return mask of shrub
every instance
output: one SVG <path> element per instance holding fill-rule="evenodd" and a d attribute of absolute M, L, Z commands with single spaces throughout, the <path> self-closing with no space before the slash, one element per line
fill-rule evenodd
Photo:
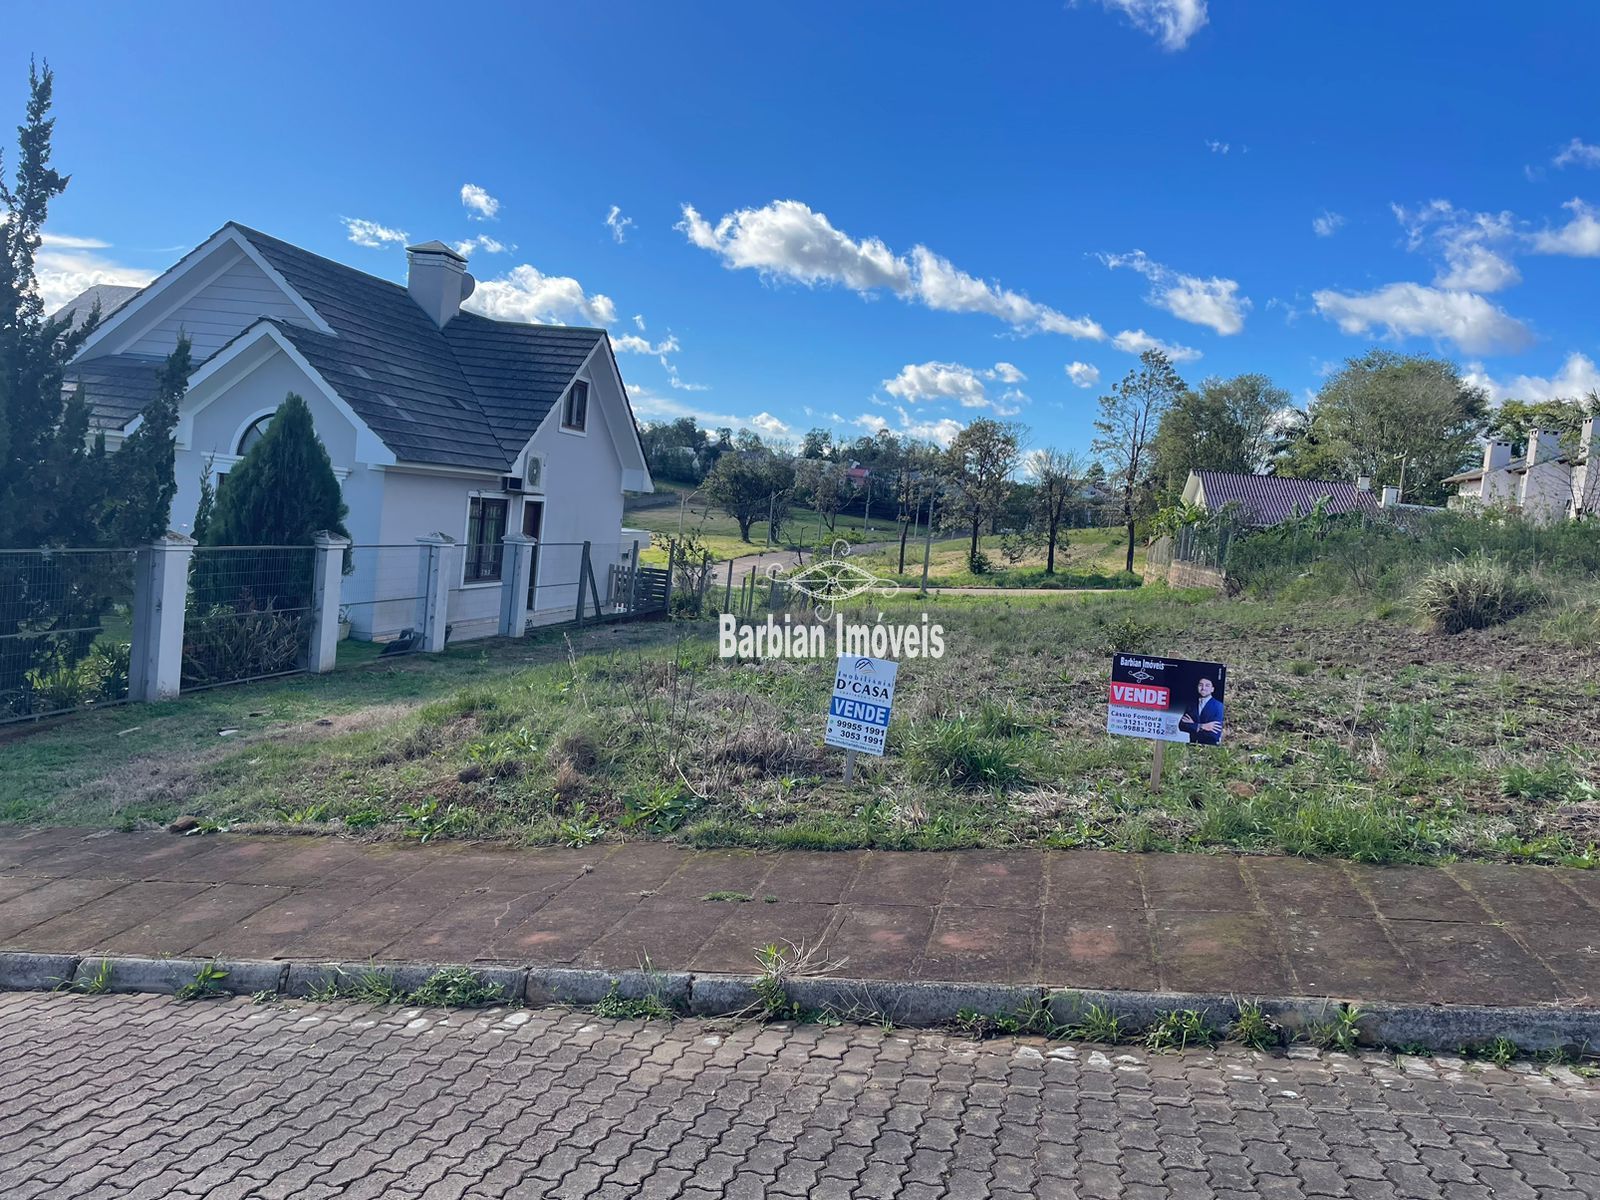
<path fill-rule="evenodd" d="M 981 549 L 970 552 L 968 563 L 969 572 L 975 576 L 983 576 L 991 574 L 993 569 L 991 561 Z"/>
<path fill-rule="evenodd" d="M 1413 601 L 1418 611 L 1440 631 L 1450 633 L 1489 627 L 1510 620 L 1540 603 L 1545 598 L 1538 586 L 1517 575 L 1504 563 L 1480 555 L 1459 560 L 1431 570 L 1423 577 L 1414 594 Z"/>

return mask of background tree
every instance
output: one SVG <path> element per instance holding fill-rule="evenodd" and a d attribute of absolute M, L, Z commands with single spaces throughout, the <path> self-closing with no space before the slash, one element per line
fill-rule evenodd
<path fill-rule="evenodd" d="M 790 492 L 794 483 L 794 467 L 789 461 L 762 447 L 756 450 L 736 450 L 721 456 L 705 479 L 705 490 L 707 495 L 739 523 L 741 539 L 749 543 L 751 526 L 771 513 L 778 528 L 772 529 L 773 541 L 778 540 L 783 515 L 777 511 L 781 505 L 786 511 Z"/>
<path fill-rule="evenodd" d="M 939 472 L 943 453 L 933 443 L 907 438 L 897 441 L 898 452 L 890 479 L 890 497 L 899 527 L 899 573 L 904 574 L 909 530 L 925 515 L 931 522 L 930 501 L 937 493 L 942 481 Z"/>
<path fill-rule="evenodd" d="M 1509 442 L 1519 448 L 1525 448 L 1529 433 L 1536 429 L 1558 433 L 1563 448 L 1570 450 L 1578 446 L 1584 420 L 1591 410 L 1592 394 L 1588 400 L 1570 399 L 1555 399 L 1532 402 L 1505 400 L 1491 414 L 1486 431 L 1487 436 Z"/>
<path fill-rule="evenodd" d="M 1109 480 L 1120 496 L 1120 514 L 1127 533 L 1126 571 L 1133 571 L 1137 520 L 1151 498 L 1145 493 L 1151 466 L 1151 445 L 1163 415 L 1186 389 L 1183 382 L 1161 350 L 1151 349 L 1140 355 L 1141 364 L 1114 387 L 1112 394 L 1099 398 L 1100 416 L 1093 422 L 1098 434 L 1092 443 L 1095 453 L 1104 455 L 1109 464 Z"/>
<path fill-rule="evenodd" d="M 311 411 L 300 396 L 290 392 L 255 445 L 230 472 L 217 492 L 204 542 L 213 546 L 310 546 L 317 532 L 325 531 L 349 537 L 343 523 L 347 510 L 327 451 L 315 433 Z"/>
<path fill-rule="evenodd" d="M 1487 401 L 1482 389 L 1466 383 L 1451 362 L 1427 356 L 1408 356 L 1385 350 L 1375 350 L 1351 359 L 1323 385 L 1310 407 L 1308 418 L 1282 458 L 1283 473 L 1305 478 L 1351 478 L 1370 475 L 1374 488 L 1402 486 L 1406 498 L 1421 503 L 1443 503 L 1446 491 L 1440 480 L 1459 471 L 1479 455 L 1477 438 L 1484 425 Z"/>
<path fill-rule="evenodd" d="M 802 457 L 794 465 L 795 490 L 798 498 L 821 516 L 830 532 L 835 530 L 839 513 L 854 499 L 858 490 L 844 464 L 827 460 Z"/>
<path fill-rule="evenodd" d="M 1012 485 L 1011 477 L 1020 463 L 1020 446 L 1026 430 L 1020 425 L 980 418 L 967 426 L 953 439 L 945 457 L 947 475 L 958 491 L 961 509 L 971 526 L 969 561 L 979 563 L 979 538 L 983 520 L 1002 506 Z"/>
<path fill-rule="evenodd" d="M 1065 547 L 1067 540 L 1062 528 L 1084 487 L 1084 472 L 1081 458 L 1074 454 L 1047 447 L 1032 456 L 1031 467 L 1035 482 L 1033 499 L 1039 527 L 1047 547 L 1046 574 L 1054 574 L 1057 546 Z"/>
<path fill-rule="evenodd" d="M 1209 377 L 1195 390 L 1184 390 L 1162 417 L 1152 447 L 1154 474 L 1159 483 L 1161 504 L 1173 504 L 1179 499 L 1191 470 L 1207 470 L 1249 474 L 1264 473 L 1272 463 L 1283 415 L 1291 406 L 1290 394 L 1262 374 L 1245 374 L 1228 379 Z"/>

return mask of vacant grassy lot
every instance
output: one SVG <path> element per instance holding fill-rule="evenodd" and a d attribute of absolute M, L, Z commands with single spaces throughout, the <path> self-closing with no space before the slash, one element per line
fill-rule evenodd
<path fill-rule="evenodd" d="M 837 515 L 831 532 L 814 511 L 793 505 L 782 529 L 782 539 L 775 547 L 801 546 L 807 549 L 839 539 L 853 543 L 897 539 L 899 530 L 891 515 L 874 517 L 870 532 L 860 516 Z M 751 542 L 741 541 L 737 521 L 700 494 L 691 499 L 682 514 L 682 531 L 695 533 L 707 551 L 720 560 L 761 552 L 766 547 L 767 527 L 765 517 L 751 526 Z M 625 526 L 650 530 L 659 535 L 641 558 L 648 564 L 665 565 L 667 557 L 667 540 L 677 535 L 681 526 L 679 504 L 669 506 L 626 509 L 624 516 Z"/>
<path fill-rule="evenodd" d="M 213 825 L 286 827 L 387 837 L 500 836 L 534 842 L 580 843 L 603 838 L 674 838 L 700 845 L 829 847 L 1098 846 L 1137 850 L 1224 848 L 1412 862 L 1457 855 L 1592 865 L 1600 837 L 1600 653 L 1547 640 L 1551 617 L 1532 614 L 1500 628 L 1450 636 L 1422 632 L 1404 612 L 1379 620 L 1364 609 L 1240 601 L 1158 588 L 1061 600 L 1016 596 L 886 604 L 886 620 L 917 618 L 924 608 L 946 626 L 947 657 L 903 662 L 887 758 L 863 761 L 851 787 L 840 782 L 841 755 L 820 745 L 832 662 L 721 661 L 705 623 L 611 627 L 573 641 L 494 642 L 326 677 L 220 690 L 161 706 L 136 706 L 75 718 L 0 742 L 0 819 L 139 826 L 190 813 Z M 1148 789 L 1149 744 L 1103 734 L 1109 646 L 1228 662 L 1228 742 L 1220 747 L 1170 747 L 1162 790 Z"/>
<path fill-rule="evenodd" d="M 969 569 L 970 538 L 958 536 L 934 542 L 929 555 L 929 584 L 934 587 L 1087 588 L 1137 586 L 1146 560 L 1144 544 L 1136 546 L 1134 576 L 1125 572 L 1126 552 L 1125 534 L 1121 530 L 1097 528 L 1063 531 L 1064 544 L 1058 543 L 1054 576 L 1045 575 L 1046 554 L 1042 549 L 1026 554 L 1014 564 L 1004 557 L 1000 536 L 980 537 L 980 549 L 989 558 L 993 571 L 974 576 Z M 903 583 L 920 584 L 925 542 L 918 538 L 908 541 L 904 573 L 899 570 L 900 563 L 897 533 L 894 547 L 856 556 L 852 559 L 881 577 L 895 578 Z"/>

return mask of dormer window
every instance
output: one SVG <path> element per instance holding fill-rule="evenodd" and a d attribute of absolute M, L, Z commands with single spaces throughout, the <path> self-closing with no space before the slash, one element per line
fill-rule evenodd
<path fill-rule="evenodd" d="M 562 420 L 562 428 L 581 432 L 586 429 L 587 408 L 589 392 L 588 384 L 580 379 L 572 384 L 565 397 Z"/>
<path fill-rule="evenodd" d="M 250 424 L 241 435 L 235 452 L 241 457 L 247 454 L 263 437 L 275 414 L 268 414 L 259 418 Z"/>

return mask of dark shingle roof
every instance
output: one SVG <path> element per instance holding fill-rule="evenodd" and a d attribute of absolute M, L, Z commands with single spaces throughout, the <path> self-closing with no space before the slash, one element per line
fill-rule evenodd
<path fill-rule="evenodd" d="M 1200 480 L 1207 508 L 1214 511 L 1230 503 L 1237 503 L 1254 525 L 1272 525 L 1287 520 L 1297 512 L 1306 514 L 1323 498 L 1327 499 L 1325 511 L 1334 514 L 1361 510 L 1376 511 L 1378 507 L 1372 495 L 1349 482 L 1299 479 L 1205 471 L 1195 472 Z"/>
<path fill-rule="evenodd" d="M 117 354 L 84 361 L 69 367 L 65 376 L 68 388 L 79 388 L 90 406 L 93 424 L 113 429 L 120 428 L 143 410 L 155 394 L 164 359 L 135 354 Z"/>
<path fill-rule="evenodd" d="M 106 320 L 117 310 L 141 291 L 143 287 L 109 284 L 97 284 L 88 288 L 52 315 L 52 319 L 68 318 L 71 326 L 76 327 L 86 319 L 97 303 L 100 307 L 101 321 Z"/>
<path fill-rule="evenodd" d="M 499 322 L 463 311 L 441 331 L 413 300 L 405 287 L 322 257 L 235 222 L 233 226 L 335 332 L 331 335 L 280 319 L 268 319 L 401 461 L 504 471 L 539 426 L 595 345 L 607 336 L 603 330 Z M 153 375 L 142 393 L 128 354 L 86 360 L 69 372 L 90 385 L 90 396 L 109 421 L 138 413 L 153 392 Z M 108 362 L 121 383 L 113 390 L 107 377 L 94 384 Z"/>

